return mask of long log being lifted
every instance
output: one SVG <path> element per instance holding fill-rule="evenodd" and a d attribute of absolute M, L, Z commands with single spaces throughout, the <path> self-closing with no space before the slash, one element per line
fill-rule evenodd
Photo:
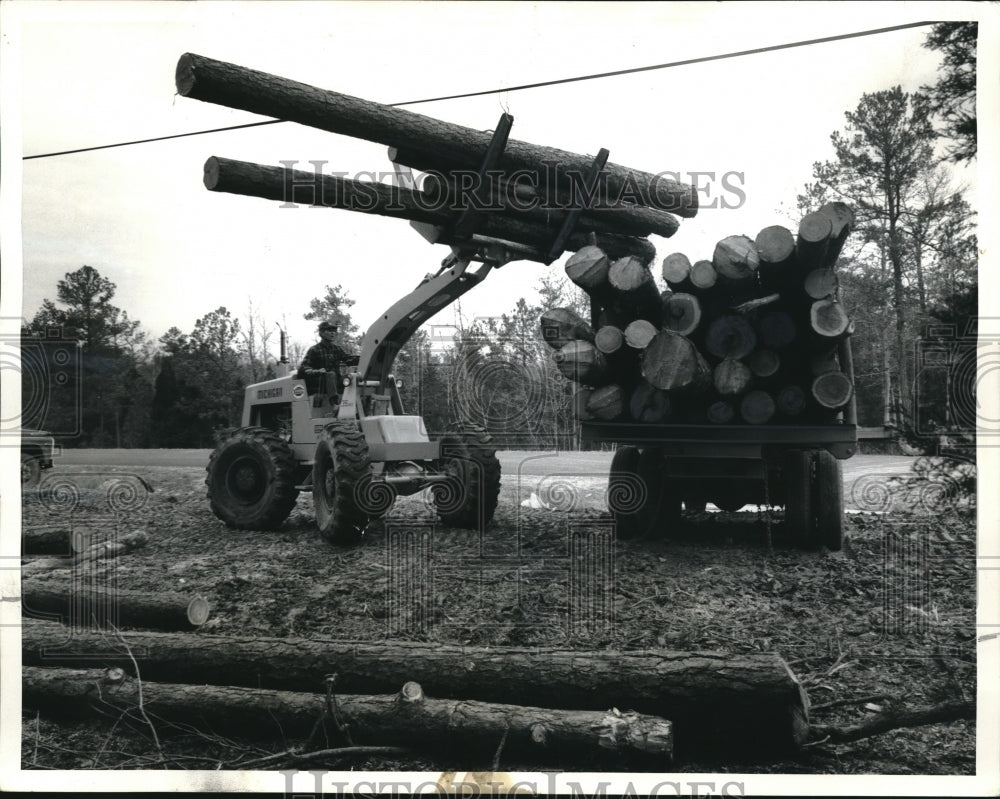
<path fill-rule="evenodd" d="M 301 691 L 322 691 L 324 674 L 338 673 L 337 694 L 394 692 L 406 680 L 416 680 L 433 696 L 551 707 L 606 711 L 610 699 L 618 709 L 663 716 L 673 722 L 679 750 L 787 753 L 805 742 L 808 731 L 806 694 L 783 660 L 775 653 L 726 654 L 714 652 L 548 650 L 533 648 L 482 648 L 394 641 L 366 643 L 267 638 L 248 639 L 200 634 L 133 632 L 123 634 L 130 649 L 149 653 L 141 662 L 142 679 L 201 684 L 222 684 Z M 129 671 L 133 664 L 122 643 L 103 635 L 75 631 L 71 640 L 60 625 L 26 620 L 22 628 L 22 664 L 43 665 L 56 655 L 61 666 L 116 666 Z"/>
<path fill-rule="evenodd" d="M 187 52 L 178 61 L 175 77 L 177 92 L 183 96 L 400 148 L 412 148 L 459 163 L 471 169 L 479 169 L 491 140 L 491 133 L 439 120 L 409 111 L 318 88 L 310 85 Z M 627 191 L 635 195 L 641 204 L 687 217 L 697 214 L 697 194 L 693 187 L 661 174 L 654 175 L 607 162 L 604 171 L 609 195 L 616 197 Z M 559 165 L 559 170 L 565 177 L 571 172 L 585 176 L 593 163 L 593 157 L 509 139 L 497 168 L 511 172 L 522 169 L 537 173 L 544 170 L 546 162 Z"/>
<path fill-rule="evenodd" d="M 615 711 L 562 710 L 470 701 L 437 699 L 426 697 L 420 684 L 409 680 L 395 695 L 350 695 L 338 690 L 336 703 L 341 723 L 349 727 L 355 745 L 394 745 L 482 755 L 495 753 L 499 740 L 505 739 L 503 754 L 547 760 L 557 757 L 570 762 L 620 761 L 624 758 L 641 758 L 648 764 L 670 765 L 674 739 L 670 722 L 659 717 Z M 307 737 L 326 710 L 324 694 L 213 685 L 191 685 L 143 680 L 142 684 L 118 670 L 24 667 L 22 678 L 22 700 L 25 706 L 57 714 L 133 711 L 141 705 L 155 708 L 156 717 L 205 729 L 265 738 Z"/>
<path fill-rule="evenodd" d="M 455 214 L 434 204 L 415 191 L 374 182 L 362 182 L 336 176 L 240 161 L 212 156 L 204 164 L 204 184 L 209 190 L 290 203 L 341 209 L 410 220 L 447 228 L 455 222 Z M 478 232 L 493 238 L 547 248 L 555 235 L 553 229 L 530 221 L 485 212 L 481 218 Z M 647 264 L 655 257 L 655 247 L 646 239 L 600 233 L 595 235 L 597 243 L 605 253 L 613 257 L 635 256 Z M 563 245 L 570 250 L 579 250 L 590 244 L 590 235 L 576 230 Z M 452 243 L 443 237 L 440 243 Z"/>
<path fill-rule="evenodd" d="M 68 622 L 75 619 L 83 624 L 112 623 L 121 628 L 135 627 L 165 630 L 190 630 L 206 623 L 210 612 L 209 605 L 205 597 L 185 595 L 171 592 L 151 593 L 89 585 L 85 582 L 50 578 L 43 580 L 25 580 L 22 584 L 22 614 L 27 617 L 42 618 L 60 617 Z"/>

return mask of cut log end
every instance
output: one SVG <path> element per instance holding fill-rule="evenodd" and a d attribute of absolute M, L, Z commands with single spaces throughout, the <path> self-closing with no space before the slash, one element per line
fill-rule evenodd
<path fill-rule="evenodd" d="M 624 332 L 625 343 L 630 347 L 639 350 L 644 350 L 655 336 L 658 332 L 656 326 L 647 320 L 643 319 L 639 319 L 630 323 L 626 328 Z"/>
<path fill-rule="evenodd" d="M 196 83 L 195 56 L 189 52 L 181 55 L 176 66 L 175 73 L 175 84 L 178 95 L 186 97 L 190 95 L 193 90 Z"/>
<path fill-rule="evenodd" d="M 748 321 L 742 316 L 735 314 L 728 314 L 713 320 L 707 331 L 705 341 L 705 348 L 712 355 L 720 359 L 730 358 L 735 359 L 740 359 L 750 354 L 756 346 L 756 335 Z"/>
<path fill-rule="evenodd" d="M 745 281 L 753 279 L 759 267 L 759 257 L 755 244 L 747 236 L 729 236 L 720 241 L 716 246 L 712 261 L 715 270 L 722 276 L 732 281 Z"/>
<path fill-rule="evenodd" d="M 761 390 L 755 390 L 747 394 L 740 403 L 740 414 L 744 421 L 750 424 L 764 424 L 771 420 L 775 413 L 776 409 L 775 401 L 769 393 Z"/>
<path fill-rule="evenodd" d="M 841 408 L 847 404 L 853 392 L 853 387 L 851 381 L 842 371 L 830 371 L 815 378 L 812 385 L 812 393 L 817 402 L 824 407 L 832 410 Z"/>
<path fill-rule="evenodd" d="M 189 603 L 186 611 L 188 620 L 191 625 L 197 627 L 202 625 L 208 620 L 210 613 L 210 607 L 207 599 L 201 596 L 196 596 Z"/>
<path fill-rule="evenodd" d="M 749 388 L 752 376 L 750 368 L 739 360 L 731 359 L 725 359 L 715 367 L 713 378 L 716 391 L 724 397 L 742 395 Z"/>
<path fill-rule="evenodd" d="M 663 302 L 663 321 L 664 327 L 682 335 L 689 335 L 697 329 L 702 319 L 702 312 L 701 305 L 697 298 L 691 294 L 680 292 L 668 296 Z"/>
<path fill-rule="evenodd" d="M 810 271 L 804 280 L 803 287 L 806 294 L 813 299 L 818 300 L 832 297 L 837 293 L 839 282 L 836 274 L 832 268 L 821 268 Z"/>
<path fill-rule="evenodd" d="M 773 376 L 779 369 L 781 362 L 780 358 L 777 353 L 769 349 L 758 349 L 752 353 L 747 364 L 755 377 L 765 378 Z"/>
<path fill-rule="evenodd" d="M 782 226 L 772 226 L 762 229 L 755 240 L 755 244 L 761 264 L 779 265 L 785 263 L 793 257 L 795 249 L 795 240 L 793 234 L 786 228 Z"/>
<path fill-rule="evenodd" d="M 707 260 L 701 260 L 696 262 L 692 265 L 689 278 L 692 285 L 697 289 L 701 291 L 707 291 L 716 285 L 718 278 L 718 274 L 712 262 Z"/>
<path fill-rule="evenodd" d="M 662 264 L 662 276 L 665 282 L 669 285 L 674 285 L 679 284 L 688 278 L 691 268 L 691 263 L 687 256 L 682 253 L 672 253 L 665 258 Z"/>
<path fill-rule="evenodd" d="M 618 327 L 610 325 L 605 325 L 598 330 L 595 336 L 594 342 L 597 349 L 606 355 L 610 355 L 620 350 L 624 345 L 625 341 L 625 337 L 623 333 Z"/>
<path fill-rule="evenodd" d="M 597 289 L 607 283 L 610 264 L 607 254 L 600 248 L 594 245 L 588 245 L 583 247 L 567 260 L 565 267 L 565 272 L 572 282 L 585 289 Z"/>
<path fill-rule="evenodd" d="M 412 705 L 422 703 L 425 697 L 423 689 L 421 685 L 414 681 L 408 681 L 403 685 L 399 695 L 399 699 L 403 704 Z"/>
<path fill-rule="evenodd" d="M 834 300 L 820 300 L 813 303 L 810 310 L 810 323 L 813 331 L 821 337 L 831 339 L 837 339 L 849 334 L 850 328 L 850 320 L 841 303 Z"/>

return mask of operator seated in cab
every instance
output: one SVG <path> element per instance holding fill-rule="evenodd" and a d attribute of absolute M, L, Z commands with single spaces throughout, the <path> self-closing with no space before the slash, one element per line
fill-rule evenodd
<path fill-rule="evenodd" d="M 318 325 L 320 341 L 308 349 L 296 374 L 296 378 L 306 380 L 308 394 L 330 393 L 332 402 L 338 402 L 342 387 L 341 365 L 356 366 L 359 361 L 359 356 L 350 354 L 335 342 L 338 326 L 333 323 L 325 321 Z M 330 379 L 334 381 L 331 386 Z"/>

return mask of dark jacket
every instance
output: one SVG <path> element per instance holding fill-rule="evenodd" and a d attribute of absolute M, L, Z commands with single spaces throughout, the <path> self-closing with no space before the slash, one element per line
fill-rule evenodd
<path fill-rule="evenodd" d="M 304 378 L 315 370 L 324 369 L 328 372 L 336 375 L 338 390 L 342 383 L 342 374 L 340 368 L 341 364 L 356 365 L 358 361 L 358 356 L 350 354 L 341 347 L 335 344 L 328 344 L 322 341 L 310 347 L 307 351 L 296 375 L 300 380 Z"/>

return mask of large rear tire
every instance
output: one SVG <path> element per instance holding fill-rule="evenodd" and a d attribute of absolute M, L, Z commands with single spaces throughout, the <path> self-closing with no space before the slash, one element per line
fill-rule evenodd
<path fill-rule="evenodd" d="M 356 544 L 361 540 L 369 522 L 369 516 L 361 506 L 361 500 L 371 475 L 368 446 L 356 422 L 338 420 L 327 425 L 316 445 L 312 483 L 316 522 L 320 533 L 330 543 L 341 545 Z"/>
<path fill-rule="evenodd" d="M 287 517 L 296 503 L 298 492 L 295 487 L 295 460 L 290 448 L 276 433 L 265 428 L 249 427 L 236 430 L 213 451 L 207 467 L 206 482 L 211 509 L 216 516 L 230 527 L 251 530 L 275 530 Z"/>
<path fill-rule="evenodd" d="M 441 438 L 441 459 L 438 467 L 449 477 L 447 483 L 434 485 L 431 489 L 438 515 L 443 525 L 466 529 L 481 530 L 492 521 L 498 502 L 501 479 L 501 465 L 491 444 L 491 437 L 484 428 L 474 425 L 460 425 Z"/>

